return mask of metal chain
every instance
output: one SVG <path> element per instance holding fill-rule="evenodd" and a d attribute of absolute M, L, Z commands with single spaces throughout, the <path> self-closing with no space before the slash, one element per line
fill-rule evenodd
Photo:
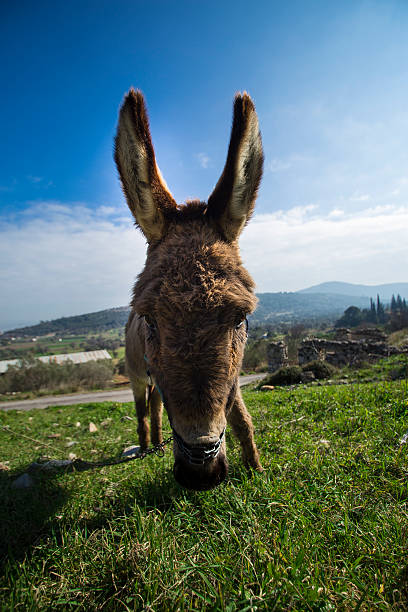
<path fill-rule="evenodd" d="M 104 461 L 96 462 L 85 461 L 79 458 L 74 460 L 66 460 L 50 459 L 44 462 L 35 462 L 30 465 L 28 471 L 84 471 L 90 469 L 108 466 L 112 466 L 117 465 L 138 459 L 144 460 L 148 455 L 155 454 L 159 457 L 164 457 L 165 453 L 165 448 L 173 439 L 172 435 L 153 447 L 148 448 L 142 452 L 128 457 L 124 457 L 116 459 L 108 459 Z M 12 430 L 7 426 L 0 426 L 0 428 L 12 435 L 25 438 L 31 441 L 51 449 L 57 454 L 59 452 L 50 445 L 30 437 L 24 434 L 18 433 Z"/>
<path fill-rule="evenodd" d="M 138 459 L 142 460 L 150 454 L 155 454 L 159 457 L 164 457 L 165 453 L 165 446 L 172 441 L 173 436 L 171 436 L 153 447 L 147 449 L 141 453 L 129 457 L 125 457 L 117 459 L 108 459 L 104 461 L 96 462 L 91 462 L 83 460 L 79 458 L 74 460 L 50 460 L 44 463 L 35 463 L 31 464 L 30 471 L 50 471 L 76 471 L 80 472 L 92 469 L 113 466 L 129 462 Z"/>
<path fill-rule="evenodd" d="M 165 454 L 165 447 L 173 440 L 173 436 L 169 436 L 171 437 L 166 438 L 163 442 L 159 443 L 153 447 L 148 448 L 141 453 L 128 457 L 118 459 L 108 460 L 101 462 L 89 462 L 79 459 L 73 460 L 73 467 L 76 469 L 81 469 L 92 467 L 100 467 L 111 466 L 129 462 L 136 459 L 144 460 L 149 454 L 156 454 L 157 457 L 163 458 Z"/>

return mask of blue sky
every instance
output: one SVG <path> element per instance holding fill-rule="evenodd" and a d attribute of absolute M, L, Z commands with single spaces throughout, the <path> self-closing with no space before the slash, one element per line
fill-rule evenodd
<path fill-rule="evenodd" d="M 0 328 L 125 304 L 129 298 L 131 282 L 143 266 L 145 244 L 133 227 L 120 189 L 112 158 L 112 146 L 119 104 L 130 85 L 140 88 L 146 95 L 158 165 L 178 202 L 194 197 L 207 200 L 223 168 L 228 142 L 234 92 L 247 89 L 257 105 L 265 152 L 265 171 L 254 218 L 241 238 L 243 256 L 261 291 L 294 290 L 326 280 L 374 283 L 406 281 L 408 208 L 408 5 L 404 2 L 288 2 L 108 1 L 43 1 L 2 2 L 0 10 L 1 79 L 0 250 Z"/>

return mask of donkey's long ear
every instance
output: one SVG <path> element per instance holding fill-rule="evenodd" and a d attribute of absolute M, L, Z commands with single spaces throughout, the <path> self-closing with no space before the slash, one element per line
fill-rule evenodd
<path fill-rule="evenodd" d="M 234 103 L 233 123 L 226 163 L 222 174 L 208 201 L 207 214 L 214 219 L 226 239 L 231 242 L 237 239 L 254 208 L 257 192 L 261 179 L 264 159 L 261 138 L 258 121 L 254 105 L 249 95 L 245 93 L 236 95 Z"/>
<path fill-rule="evenodd" d="M 115 142 L 115 159 L 128 205 L 137 223 L 145 235 L 149 243 L 160 240 L 165 230 L 165 210 L 176 207 L 176 203 L 162 178 L 155 159 L 155 155 L 150 134 L 147 112 L 143 95 L 140 91 L 131 90 L 126 96 L 120 111 L 117 132 Z"/>

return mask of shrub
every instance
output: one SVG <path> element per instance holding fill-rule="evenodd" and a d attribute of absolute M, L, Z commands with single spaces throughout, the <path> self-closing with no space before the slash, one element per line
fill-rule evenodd
<path fill-rule="evenodd" d="M 393 380 L 408 379 L 408 363 L 403 363 L 398 366 L 394 368 L 391 369 L 388 376 L 390 380 Z"/>
<path fill-rule="evenodd" d="M 267 363 L 268 363 L 266 350 L 267 344 L 262 338 L 257 340 L 249 340 L 246 345 L 244 355 L 242 367 L 243 371 L 262 371 L 267 369 Z"/>
<path fill-rule="evenodd" d="M 315 379 L 326 379 L 332 377 L 336 371 L 335 367 L 325 361 L 315 360 L 304 365 L 301 369 L 305 372 L 313 372 Z"/>
<path fill-rule="evenodd" d="M 262 380 L 260 386 L 265 385 L 287 385 L 296 384 L 301 382 L 302 372 L 302 367 L 295 365 L 281 368 L 266 378 Z"/>
<path fill-rule="evenodd" d="M 111 383 L 113 371 L 113 364 L 108 360 L 75 364 L 71 362 L 60 365 L 53 363 L 46 363 L 36 360 L 26 360 L 19 366 L 10 367 L 0 378 L 0 393 L 28 391 L 53 390 L 66 390 L 93 389 L 104 388 Z"/>
<path fill-rule="evenodd" d="M 117 363 L 115 369 L 116 373 L 122 375 L 126 375 L 127 373 L 126 368 L 126 364 L 125 357 L 122 357 Z"/>

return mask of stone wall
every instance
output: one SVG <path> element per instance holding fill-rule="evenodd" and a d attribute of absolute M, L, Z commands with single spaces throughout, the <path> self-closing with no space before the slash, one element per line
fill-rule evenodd
<path fill-rule="evenodd" d="M 311 337 L 303 340 L 298 351 L 298 362 L 301 366 L 312 361 L 318 360 L 325 361 L 337 367 L 356 364 L 360 362 L 372 362 L 385 357 L 396 354 L 408 354 L 408 347 L 398 348 L 389 345 L 386 341 L 386 335 L 380 330 L 376 328 L 368 328 L 352 330 L 341 328 L 336 331 L 335 339 L 329 340 Z M 273 372 L 283 366 L 288 365 L 288 353 L 286 344 L 281 341 L 269 344 L 267 349 L 268 361 L 268 371 Z"/>
<path fill-rule="evenodd" d="M 365 340 L 375 342 L 381 342 L 385 343 L 387 338 L 386 334 L 381 330 L 375 327 L 366 327 L 364 328 L 356 328 L 352 329 L 344 328 L 337 328 L 335 331 L 335 340 Z"/>
<path fill-rule="evenodd" d="M 279 369 L 281 367 L 288 365 L 288 350 L 287 345 L 282 341 L 277 342 L 272 342 L 268 343 L 267 349 L 268 367 L 268 371 L 272 373 Z"/>
<path fill-rule="evenodd" d="M 359 362 L 366 361 L 371 362 L 394 354 L 398 354 L 404 352 L 383 342 L 377 342 L 366 340 L 329 340 L 314 338 L 308 338 L 302 341 L 298 354 L 299 366 L 314 360 L 325 360 L 329 363 L 335 366 L 339 366 L 352 365 Z"/>

